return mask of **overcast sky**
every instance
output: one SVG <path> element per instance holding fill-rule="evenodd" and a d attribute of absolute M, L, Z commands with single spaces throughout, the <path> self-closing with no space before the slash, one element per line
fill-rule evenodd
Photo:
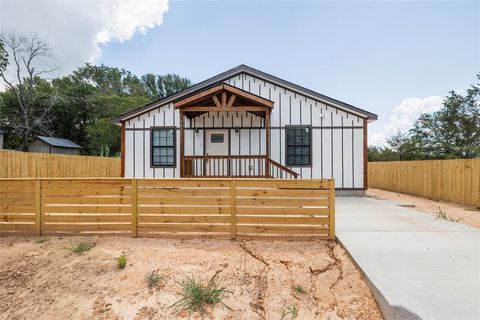
<path fill-rule="evenodd" d="M 16 31 L 35 32 L 49 41 L 54 50 L 61 74 L 65 74 L 87 62 L 125 68 L 139 75 L 149 72 L 160 74 L 174 72 L 198 82 L 242 63 L 378 114 L 380 119 L 369 126 L 370 144 L 383 144 L 386 137 L 399 130 L 407 130 L 420 113 L 436 111 L 440 106 L 443 98 L 451 90 L 463 91 L 476 81 L 476 74 L 480 72 L 480 1 L 390 1 L 386 2 L 258 1 L 169 1 L 164 0 L 114 1 L 0 1 L 0 32 Z"/>

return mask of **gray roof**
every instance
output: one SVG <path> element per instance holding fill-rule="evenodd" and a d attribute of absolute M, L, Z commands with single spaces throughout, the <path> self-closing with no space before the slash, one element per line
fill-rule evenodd
<path fill-rule="evenodd" d="M 372 121 L 378 118 L 376 114 L 324 95 L 282 79 L 253 68 L 242 64 L 240 65 L 178 92 L 123 114 L 112 121 L 115 123 L 130 119 L 160 106 L 180 99 L 193 94 L 198 91 L 205 89 L 234 76 L 243 73 L 245 73 L 260 79 L 265 80 L 284 87 L 294 92 L 299 93 L 312 98 L 313 99 L 343 110 L 355 113 Z"/>
<path fill-rule="evenodd" d="M 1 129 L 0 130 L 0 134 L 6 133 L 5 132 L 5 131 Z"/>
<path fill-rule="evenodd" d="M 58 147 L 69 148 L 80 148 L 82 147 L 68 139 L 42 136 L 37 136 L 36 138 L 41 140 L 50 145 Z"/>

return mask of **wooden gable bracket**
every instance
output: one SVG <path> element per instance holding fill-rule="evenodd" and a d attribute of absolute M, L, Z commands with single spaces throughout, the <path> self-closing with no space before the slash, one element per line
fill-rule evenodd
<path fill-rule="evenodd" d="M 195 110 L 200 111 L 229 111 L 242 109 L 245 111 L 264 111 L 272 109 L 274 102 L 237 88 L 224 83 L 223 83 L 178 101 L 174 103 L 174 108 L 181 108 L 182 110 L 191 112 Z M 238 101 L 238 97 L 249 102 L 244 105 L 234 106 L 235 101 Z M 205 103 L 210 97 L 215 105 L 206 105 Z"/>

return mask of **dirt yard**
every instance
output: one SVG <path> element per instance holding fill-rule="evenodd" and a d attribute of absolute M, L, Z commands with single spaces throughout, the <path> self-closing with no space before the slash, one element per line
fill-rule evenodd
<path fill-rule="evenodd" d="M 207 312 L 207 319 L 282 319 L 294 319 L 293 314 L 286 309 L 295 306 L 298 311 L 297 319 L 382 319 L 375 301 L 364 280 L 341 246 L 334 242 L 320 241 L 305 242 L 202 240 L 137 239 L 122 237 L 49 238 L 44 244 L 34 238 L 13 237 L 2 237 L 0 244 L 0 319 L 185 319 L 189 317 L 188 312 L 175 313 L 171 305 L 180 299 L 181 288 L 179 282 L 187 275 L 207 281 L 214 276 L 231 291 L 223 302 L 233 310 L 218 305 Z M 91 250 L 81 254 L 72 253 L 71 246 L 81 241 L 96 243 Z M 152 289 L 148 288 L 145 276 L 155 270 L 161 277 L 158 286 Z M 124 253 L 129 261 L 123 270 L 117 269 L 116 258 Z M 295 292 L 293 286 L 303 286 L 305 293 Z M 190 318 L 201 319 L 197 313 Z"/>
<path fill-rule="evenodd" d="M 480 228 L 480 210 L 470 208 L 453 203 L 442 202 L 400 193 L 393 192 L 379 189 L 372 189 L 367 190 L 367 196 L 376 197 L 396 201 L 407 204 L 411 204 L 415 206 L 413 209 L 421 212 L 430 214 L 436 217 L 441 209 L 446 215 L 449 220 L 471 226 L 476 228 Z"/>

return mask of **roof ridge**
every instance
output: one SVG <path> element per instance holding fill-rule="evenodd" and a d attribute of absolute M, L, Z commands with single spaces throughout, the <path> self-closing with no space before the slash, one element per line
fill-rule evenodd
<path fill-rule="evenodd" d="M 153 101 L 148 104 L 125 113 L 113 119 L 113 122 L 117 124 L 138 115 L 146 112 L 163 104 L 166 104 L 194 93 L 199 90 L 210 86 L 243 72 L 262 79 L 266 81 L 270 81 L 286 87 L 290 90 L 313 98 L 341 109 L 345 109 L 355 113 L 359 113 L 369 119 L 375 120 L 379 117 L 375 114 L 339 100 L 335 99 L 312 90 L 293 83 L 244 64 L 241 64 L 234 67 L 182 90 L 160 99 Z"/>

